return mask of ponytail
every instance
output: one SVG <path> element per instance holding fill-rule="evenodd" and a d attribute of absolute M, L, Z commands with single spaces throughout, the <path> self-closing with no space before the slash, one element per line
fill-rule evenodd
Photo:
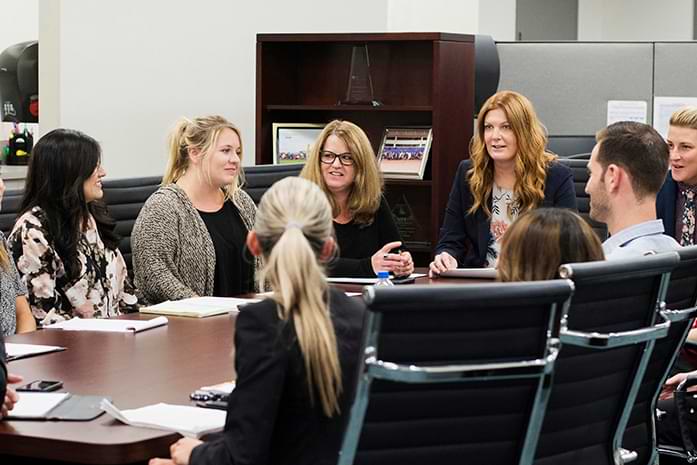
<path fill-rule="evenodd" d="M 313 402 L 317 392 L 324 414 L 329 417 L 340 412 L 338 400 L 342 390 L 342 377 L 335 333 L 329 310 L 329 289 L 323 265 L 319 263 L 319 258 L 326 240 L 331 237 L 332 225 L 331 208 L 326 197 L 318 187 L 310 182 L 296 177 L 288 177 L 274 184 L 264 196 L 259 207 L 255 228 L 264 256 L 265 265 L 259 276 L 262 285 L 266 280 L 274 291 L 273 299 L 279 304 L 279 319 L 292 322 L 303 357 L 310 397 Z"/>
<path fill-rule="evenodd" d="M 162 181 L 163 185 L 169 184 L 177 181 L 185 172 L 189 162 L 188 155 L 188 145 L 186 141 L 185 133 L 190 122 L 187 118 L 182 118 L 176 124 L 169 138 L 169 155 L 168 164 Z"/>

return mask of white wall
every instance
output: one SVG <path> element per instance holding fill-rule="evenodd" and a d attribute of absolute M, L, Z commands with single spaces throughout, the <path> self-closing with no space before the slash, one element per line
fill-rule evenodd
<path fill-rule="evenodd" d="M 2 19 L 0 30 L 0 53 L 9 46 L 20 42 L 38 40 L 39 36 L 38 11 L 39 7 L 39 0 L 0 0 L 0 16 Z"/>
<path fill-rule="evenodd" d="M 688 0 L 579 0 L 579 17 L 578 40 L 585 41 L 652 41 L 675 40 L 693 40 L 693 16 L 694 0 Z"/>
<path fill-rule="evenodd" d="M 45 108 L 47 116 L 41 115 L 42 133 L 58 126 L 77 128 L 97 138 L 102 144 L 104 165 L 110 178 L 162 174 L 166 163 L 166 135 L 178 117 L 220 113 L 241 127 L 245 147 L 244 164 L 254 164 L 255 72 L 255 33 L 273 32 L 382 32 L 387 24 L 387 0 L 354 0 L 342 10 L 312 0 L 239 2 L 216 0 L 199 0 L 193 3 L 187 0 L 122 0 L 115 2 L 84 0 L 41 0 L 41 9 L 53 9 L 50 15 L 42 13 L 42 31 L 54 41 L 56 59 L 49 59 L 42 54 L 40 89 L 42 102 L 54 102 L 60 109 Z M 58 23 L 49 24 L 52 15 Z"/>

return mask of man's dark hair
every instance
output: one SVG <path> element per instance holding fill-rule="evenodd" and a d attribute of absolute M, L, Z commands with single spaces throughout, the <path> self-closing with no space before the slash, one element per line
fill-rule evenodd
<path fill-rule="evenodd" d="M 636 122 L 624 122 L 613 123 L 596 134 L 596 140 L 599 144 L 597 160 L 606 171 L 608 164 L 615 164 L 626 170 L 630 175 L 632 187 L 637 198 L 641 199 L 648 195 L 656 195 L 665 181 L 669 165 L 669 149 L 667 144 L 659 133 L 649 125 Z"/>

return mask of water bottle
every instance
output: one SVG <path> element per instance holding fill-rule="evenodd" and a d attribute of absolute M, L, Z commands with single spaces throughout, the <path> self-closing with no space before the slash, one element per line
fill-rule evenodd
<path fill-rule="evenodd" d="M 375 284 L 374 283 L 374 287 L 390 287 L 395 285 L 392 282 L 389 277 L 389 272 L 387 271 L 379 271 L 377 275 L 377 280 Z"/>

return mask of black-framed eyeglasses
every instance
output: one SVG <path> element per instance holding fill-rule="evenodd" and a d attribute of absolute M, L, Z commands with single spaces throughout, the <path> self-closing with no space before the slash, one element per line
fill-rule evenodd
<path fill-rule="evenodd" d="M 329 151 L 323 150 L 320 154 L 320 161 L 326 164 L 330 164 L 334 163 L 335 159 L 339 157 L 340 164 L 346 166 L 350 166 L 354 164 L 354 160 L 350 152 L 343 153 L 339 154 Z"/>

